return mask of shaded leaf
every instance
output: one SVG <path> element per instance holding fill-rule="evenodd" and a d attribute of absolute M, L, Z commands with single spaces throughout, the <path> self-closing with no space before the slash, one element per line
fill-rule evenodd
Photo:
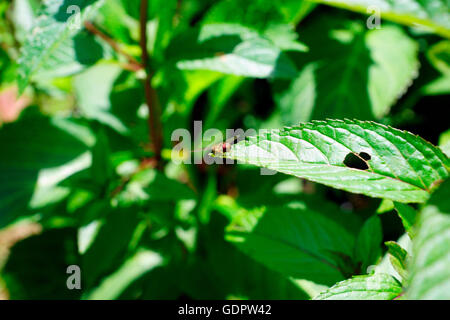
<path fill-rule="evenodd" d="M 66 282 L 69 275 L 66 272 L 68 266 L 80 263 L 76 248 L 75 229 L 53 229 L 32 237 L 26 239 L 16 244 L 12 249 L 8 260 L 1 273 L 2 278 L 6 283 L 11 299 L 28 299 L 32 300 L 39 299 L 75 299 L 79 298 L 80 290 L 68 290 Z"/>
<path fill-rule="evenodd" d="M 413 224 L 414 225 L 416 218 L 417 214 L 416 210 L 407 204 L 395 202 L 394 206 L 398 214 L 401 219 L 406 232 L 410 235 L 411 239 L 412 238 L 414 237 L 414 233 L 412 229 Z"/>
<path fill-rule="evenodd" d="M 71 175 L 88 167 L 91 161 L 88 145 L 78 139 L 87 133 L 86 139 L 90 140 L 88 133 L 84 132 L 85 128 L 58 118 L 51 119 L 41 116 L 26 115 L 18 121 L 4 126 L 0 130 L 0 146 L 2 154 L 0 158 L 0 225 L 10 222 L 20 214 L 25 214 L 34 193 L 41 188 L 50 188 Z M 78 138 L 71 134 L 78 134 Z"/>
<path fill-rule="evenodd" d="M 196 262 L 189 266 L 185 276 L 181 275 L 180 281 L 187 292 L 195 299 L 293 299 L 309 299 L 302 289 L 295 281 L 255 260 L 228 242 L 224 240 L 224 229 L 227 222 L 221 214 L 213 214 L 208 228 L 201 233 L 199 240 L 200 249 L 207 254 L 200 256 Z"/>
<path fill-rule="evenodd" d="M 376 263 L 381 254 L 381 246 L 383 234 L 382 229 L 381 222 L 378 216 L 374 215 L 367 220 L 362 227 L 358 236 L 356 240 L 355 251 L 354 257 L 357 262 L 361 262 L 361 268 L 362 272 L 365 272 L 369 266 Z"/>
<path fill-rule="evenodd" d="M 133 203 L 144 203 L 151 201 L 173 202 L 184 199 L 194 199 L 196 194 L 186 185 L 176 180 L 168 178 L 167 176 L 158 171 L 153 169 L 144 170 L 134 175 L 127 184 L 122 192 L 116 197 L 121 205 L 129 205 Z"/>
<path fill-rule="evenodd" d="M 125 261 L 123 265 L 118 268 L 115 272 L 104 279 L 99 286 L 83 296 L 83 299 L 100 300 L 109 300 L 118 298 L 123 291 L 133 282 L 156 267 L 163 265 L 164 261 L 161 255 L 152 251 L 143 249 L 139 251 L 134 255 Z"/>
<path fill-rule="evenodd" d="M 89 245 L 84 250 L 82 257 L 82 269 L 85 275 L 85 287 L 90 289 L 99 277 L 113 270 L 116 263 L 124 258 L 128 245 L 137 226 L 138 220 L 135 213 L 130 210 L 118 209 L 113 209 L 106 205 L 101 205 L 97 204 L 92 210 L 90 214 L 95 214 L 99 216 L 95 221 L 98 221 L 98 229 L 91 235 L 92 239 L 89 240 Z M 78 233 L 79 238 L 84 234 Z M 107 217 L 102 217 L 105 213 Z"/>
<path fill-rule="evenodd" d="M 228 229 L 226 238 L 247 254 L 272 269 L 294 278 L 310 280 L 322 284 L 330 285 L 344 278 L 344 271 L 340 270 L 338 255 L 351 256 L 355 239 L 343 228 L 335 222 L 317 212 L 307 209 L 292 209 L 284 207 L 270 207 L 265 210 L 258 210 L 236 217 Z"/>

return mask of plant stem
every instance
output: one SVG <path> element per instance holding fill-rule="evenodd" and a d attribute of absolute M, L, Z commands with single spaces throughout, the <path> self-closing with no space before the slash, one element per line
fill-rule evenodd
<path fill-rule="evenodd" d="M 152 74 L 149 69 L 149 57 L 147 49 L 147 30 L 148 8 L 148 0 L 141 0 L 140 11 L 140 45 L 142 53 L 142 65 L 146 72 L 146 76 L 144 80 L 145 97 L 149 112 L 149 117 L 148 122 L 149 124 L 150 138 L 152 142 L 155 159 L 157 162 L 157 167 L 161 169 L 162 130 L 160 119 L 161 112 L 157 93 L 151 85 Z"/>
<path fill-rule="evenodd" d="M 131 70 L 136 71 L 143 69 L 143 66 L 133 57 L 121 49 L 118 43 L 113 39 L 100 30 L 92 23 L 86 20 L 85 25 L 85 26 L 88 31 L 104 40 L 112 49 L 126 58 L 130 66 Z"/>

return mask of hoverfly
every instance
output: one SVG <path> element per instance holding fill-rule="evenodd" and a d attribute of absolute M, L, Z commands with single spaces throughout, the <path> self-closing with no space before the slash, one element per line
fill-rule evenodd
<path fill-rule="evenodd" d="M 230 150 L 232 144 L 236 144 L 238 142 L 242 140 L 242 137 L 237 135 L 238 136 L 233 136 L 225 140 L 225 142 L 219 143 L 214 145 L 210 147 L 211 149 L 211 153 L 215 155 L 218 154 L 222 154 Z"/>
<path fill-rule="evenodd" d="M 206 151 L 208 154 L 211 153 L 214 155 L 222 154 L 230 150 L 231 146 L 232 145 L 242 140 L 244 138 L 238 134 L 227 139 L 223 142 L 217 143 L 213 145 L 199 150 L 194 150 L 190 152 L 202 152 Z"/>

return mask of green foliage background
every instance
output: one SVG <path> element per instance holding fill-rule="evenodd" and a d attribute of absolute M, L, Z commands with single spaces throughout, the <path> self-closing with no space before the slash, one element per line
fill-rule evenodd
<path fill-rule="evenodd" d="M 0 299 L 450 299 L 450 132 L 448 111 L 450 87 L 450 16 L 447 0 L 370 1 L 360 0 L 319 1 L 293 0 L 150 0 L 146 14 L 142 14 L 141 0 L 12 0 L 0 2 Z M 215 128 L 271 129 L 265 133 L 239 142 L 221 156 L 242 161 L 237 165 L 177 164 L 171 160 L 172 132 L 181 127 L 192 131 L 194 121 L 203 120 L 203 130 Z M 67 289 L 67 266 L 81 266 L 81 290 Z M 372 29 L 374 14 L 381 13 L 381 27 Z M 260 167 L 277 171 L 274 175 L 260 175 Z M 146 26 L 146 42 L 141 42 L 142 26 Z"/>

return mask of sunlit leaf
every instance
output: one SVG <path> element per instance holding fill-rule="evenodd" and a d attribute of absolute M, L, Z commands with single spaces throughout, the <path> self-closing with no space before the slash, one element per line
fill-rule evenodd
<path fill-rule="evenodd" d="M 183 41 L 199 42 L 198 48 L 191 52 L 191 57 L 182 59 L 176 63 L 178 68 L 188 70 L 207 70 L 216 71 L 228 74 L 259 78 L 293 78 L 296 74 L 296 69 L 294 65 L 284 53 L 272 42 L 268 39 L 260 36 L 257 32 L 238 25 L 218 24 L 211 24 L 203 27 L 198 35 L 197 39 L 192 37 Z"/>
<path fill-rule="evenodd" d="M 449 173 L 450 161 L 439 148 L 435 147 L 421 138 L 410 133 L 375 123 L 352 120 L 327 120 L 301 124 L 297 126 L 267 132 L 258 136 L 248 137 L 243 141 L 233 145 L 223 156 L 244 163 L 263 167 L 299 177 L 351 192 L 403 202 L 426 202 L 432 188 L 448 177 Z"/>
<path fill-rule="evenodd" d="M 356 276 L 351 279 L 343 281 L 338 283 L 315 298 L 317 300 L 391 300 L 399 296 L 402 292 L 402 288 L 398 282 L 392 277 L 386 274 L 373 274 L 375 275 L 363 276 Z"/>
<path fill-rule="evenodd" d="M 390 20 L 411 26 L 419 26 L 426 29 L 430 29 L 443 36 L 450 37 L 450 17 L 448 3 L 446 0 L 431 0 L 423 1 L 413 0 L 399 1 L 377 0 L 313 0 L 313 1 L 338 7 L 352 10 L 368 14 L 379 14 L 382 19 Z"/>
<path fill-rule="evenodd" d="M 29 82 L 32 76 L 43 69 L 50 70 L 65 63 L 73 58 L 67 58 L 67 56 L 73 57 L 77 55 L 74 45 L 69 44 L 75 36 L 82 30 L 84 21 L 89 18 L 102 3 L 102 0 L 46 0 L 36 23 L 28 37 L 22 49 L 19 64 L 20 65 L 18 82 L 21 93 Z M 80 52 L 77 57 L 80 58 L 79 54 L 83 54 L 85 58 L 90 59 L 95 58 L 95 48 L 87 46 L 80 50 L 90 50 L 90 55 L 85 55 L 85 52 Z M 65 65 L 63 74 L 72 73 L 80 69 L 75 65 Z M 79 40 L 74 39 L 75 42 Z"/>
<path fill-rule="evenodd" d="M 396 26 L 386 26 L 381 29 L 367 30 L 361 22 L 349 21 L 330 16 L 324 16 L 304 28 L 300 34 L 300 38 L 311 50 L 297 58 L 296 64 L 302 67 L 297 77 L 285 88 L 274 87 L 279 91 L 276 97 L 280 110 L 281 119 L 285 125 L 291 125 L 299 121 L 320 120 L 326 118 L 355 118 L 363 120 L 369 120 L 378 119 L 387 114 L 390 108 L 406 91 L 418 73 L 419 68 L 418 53 L 418 45 L 406 33 Z M 325 48 L 321 43 L 328 43 Z"/>
<path fill-rule="evenodd" d="M 410 299 L 450 299 L 450 223 L 450 204 L 449 200 L 450 194 L 450 180 L 446 180 L 441 186 L 432 196 L 427 204 L 423 209 L 419 217 L 417 234 L 414 240 L 412 258 L 409 264 L 408 268 L 410 276 L 408 282 L 406 297 Z"/>

